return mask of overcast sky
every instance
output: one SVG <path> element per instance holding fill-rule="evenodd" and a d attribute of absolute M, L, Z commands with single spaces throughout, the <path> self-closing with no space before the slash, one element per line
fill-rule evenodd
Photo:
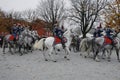
<path fill-rule="evenodd" d="M 0 8 L 3 10 L 8 11 L 13 10 L 18 11 L 22 11 L 28 9 L 35 9 L 38 4 L 40 0 L 0 0 Z"/>
<path fill-rule="evenodd" d="M 35 9 L 39 3 L 40 0 L 0 0 L 0 8 L 5 11 L 12 11 L 10 10 L 19 11 L 23 11 L 29 9 Z M 64 0 L 67 1 L 67 6 L 68 4 L 68 0 Z"/>

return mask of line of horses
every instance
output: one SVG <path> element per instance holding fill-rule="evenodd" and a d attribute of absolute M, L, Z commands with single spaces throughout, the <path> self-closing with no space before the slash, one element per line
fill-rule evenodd
<path fill-rule="evenodd" d="M 22 55 L 27 52 L 31 51 L 31 52 L 37 49 L 41 50 L 43 54 L 45 61 L 52 60 L 50 61 L 56 62 L 57 60 L 56 58 L 55 60 L 54 54 L 56 54 L 56 51 L 59 50 L 64 50 L 65 54 L 64 58 L 68 60 L 70 60 L 70 49 L 69 49 L 71 45 L 73 38 L 74 37 L 79 35 L 77 34 L 76 33 L 76 32 L 71 29 L 67 29 L 67 31 L 63 33 L 64 38 L 68 41 L 65 42 L 65 47 L 64 49 L 61 43 L 57 44 L 55 44 L 55 38 L 51 36 L 52 37 L 43 38 L 39 39 L 39 37 L 36 31 L 30 31 L 30 30 L 26 28 L 19 36 L 18 40 L 14 41 L 15 40 L 9 40 L 9 39 L 11 35 L 11 34 L 6 35 L 3 39 L 3 43 L 2 47 L 3 49 L 3 53 L 6 53 L 6 45 L 8 46 L 9 50 L 11 53 L 12 54 L 17 53 L 15 52 L 19 52 L 21 56 Z M 92 54 L 92 58 L 96 61 L 100 61 L 100 56 L 104 56 L 106 51 L 107 53 L 107 57 L 108 61 L 110 61 L 111 53 L 112 55 L 112 50 L 115 49 L 117 56 L 118 61 L 120 62 L 119 56 L 120 42 L 120 33 L 116 34 L 115 33 L 114 39 L 116 43 L 114 45 L 112 44 L 104 44 L 105 42 L 105 38 L 103 37 L 93 38 L 95 37 L 89 37 L 82 39 L 81 40 L 80 44 L 78 45 L 80 50 L 80 55 L 83 55 L 85 57 L 90 57 L 90 53 Z M 101 51 L 104 54 L 100 55 Z M 72 47 L 76 47 L 75 45 Z M 47 58 L 49 57 L 50 59 Z"/>
<path fill-rule="evenodd" d="M 120 62 L 119 56 L 120 44 L 120 33 L 115 34 L 117 33 L 114 34 L 114 40 L 113 38 L 114 42 L 113 44 L 109 43 L 111 44 L 106 44 L 106 37 L 105 36 L 94 38 L 95 37 L 89 38 L 90 37 L 82 39 L 81 43 L 80 44 L 81 54 L 79 55 L 83 55 L 85 57 L 90 57 L 90 53 L 92 53 L 92 56 L 95 61 L 100 61 L 100 57 L 102 57 L 104 59 L 106 56 L 109 62 L 110 60 L 111 62 L 111 57 L 112 51 L 114 54 L 113 50 L 115 50 L 117 56 L 117 60 Z M 102 55 L 99 54 L 102 53 Z"/>
<path fill-rule="evenodd" d="M 31 31 L 27 28 L 25 28 L 23 32 L 18 36 L 18 38 L 13 37 L 15 38 L 11 38 L 14 36 L 11 34 L 5 35 L 2 41 L 3 41 L 2 44 L 3 52 L 5 55 L 7 46 L 9 48 L 9 52 L 12 54 L 17 53 L 15 52 L 19 52 L 21 56 L 22 54 L 23 56 L 23 54 L 28 52 L 31 51 L 32 52 L 33 51 L 33 47 L 32 47 L 35 42 L 35 41 L 39 39 L 39 36 L 37 32 L 35 31 Z"/>

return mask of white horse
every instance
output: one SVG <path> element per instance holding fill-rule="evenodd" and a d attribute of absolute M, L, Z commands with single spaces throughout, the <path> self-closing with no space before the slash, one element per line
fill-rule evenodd
<path fill-rule="evenodd" d="M 48 38 L 43 38 L 39 41 L 35 43 L 33 47 L 35 48 L 33 49 L 39 49 L 44 50 L 46 47 L 47 51 L 44 53 L 43 54 L 46 62 L 47 61 L 49 60 L 47 59 L 45 54 L 47 54 L 47 52 L 50 57 L 52 61 L 56 62 L 56 61 L 53 56 L 52 53 L 54 51 L 58 49 L 60 50 L 63 49 L 61 42 L 60 44 L 54 44 L 55 40 L 55 38 L 53 37 L 46 37 Z M 69 60 L 69 56 L 68 58 L 70 52 L 69 48 L 73 37 L 74 36 L 74 32 L 73 34 L 72 29 L 68 29 L 66 32 L 65 31 L 63 35 L 67 40 L 67 42 L 65 44 L 65 48 L 64 49 L 66 54 L 64 58 L 67 58 L 65 59 Z M 54 48 L 55 48 L 55 49 L 54 50 Z"/>
<path fill-rule="evenodd" d="M 80 46 L 79 45 L 80 51 L 80 55 L 86 58 L 86 57 L 90 57 L 90 53 L 93 52 L 93 38 L 88 37 L 86 38 L 81 39 Z M 94 46 L 95 46 L 95 45 L 94 44 Z"/>
<path fill-rule="evenodd" d="M 116 37 L 114 37 L 115 44 L 111 45 L 113 44 L 104 44 L 105 42 L 105 38 L 103 37 L 99 37 L 94 40 L 95 42 L 93 43 L 98 45 L 98 46 L 96 50 L 94 51 L 96 51 L 94 57 L 95 60 L 98 61 L 99 61 L 98 56 L 98 54 L 100 51 L 109 50 L 108 54 L 107 52 L 108 60 L 109 61 L 110 61 L 110 57 L 112 53 L 113 47 L 116 51 L 118 61 L 120 61 L 119 56 L 120 42 L 120 37 L 119 39 L 116 35 Z"/>
<path fill-rule="evenodd" d="M 88 55 L 84 54 L 85 57 L 88 57 L 91 51 L 92 53 L 93 51 L 93 56 L 95 61 L 100 61 L 99 57 L 98 59 L 98 55 L 101 51 L 103 53 L 102 56 L 102 58 L 106 50 L 107 52 L 107 57 L 108 61 L 110 61 L 111 53 L 112 55 L 112 50 L 115 49 L 117 56 L 118 61 L 120 61 L 119 56 L 120 42 L 120 33 L 118 34 L 116 34 L 118 35 L 114 37 L 115 44 L 114 45 L 110 44 L 105 44 L 106 40 L 106 38 L 104 37 L 90 38 L 86 38 L 82 39 L 81 44 L 80 42 L 80 46 L 81 52 L 86 52 L 87 54 Z"/>

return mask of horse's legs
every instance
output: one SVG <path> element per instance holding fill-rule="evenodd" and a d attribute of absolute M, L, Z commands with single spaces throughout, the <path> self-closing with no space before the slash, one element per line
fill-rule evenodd
<path fill-rule="evenodd" d="M 71 60 L 68 58 L 70 52 L 69 47 L 68 49 L 66 46 L 65 51 L 66 56 L 63 57 L 67 59 L 67 60 Z"/>
<path fill-rule="evenodd" d="M 9 51 L 13 56 L 13 53 L 11 49 L 12 48 L 12 44 L 8 43 Z M 13 45 L 13 47 L 14 47 L 14 46 Z"/>
<path fill-rule="evenodd" d="M 92 49 L 92 46 L 89 46 L 88 50 L 86 47 L 86 54 L 84 56 L 85 58 L 90 57 L 90 53 Z"/>
<path fill-rule="evenodd" d="M 106 59 L 105 58 L 106 54 L 105 56 L 106 52 L 105 49 L 103 49 L 102 54 L 102 59 Z"/>
<path fill-rule="evenodd" d="M 57 51 L 54 47 L 54 51 L 55 55 L 58 55 Z M 53 55 L 53 52 L 52 53 Z"/>
<path fill-rule="evenodd" d="M 48 59 L 47 59 L 45 54 L 47 53 L 45 52 L 43 52 L 43 54 L 45 61 L 48 61 Z"/>
<path fill-rule="evenodd" d="M 20 45 L 18 46 L 20 55 L 21 57 L 23 54 L 21 51 L 22 45 Z"/>
<path fill-rule="evenodd" d="M 112 50 L 108 51 L 107 53 L 108 59 L 107 57 L 109 63 L 111 60 L 111 56 Z"/>
<path fill-rule="evenodd" d="M 3 48 L 3 54 L 5 54 L 5 42 L 4 41 L 2 46 Z"/>
<path fill-rule="evenodd" d="M 53 58 L 52 51 L 53 53 L 53 47 L 52 47 L 48 49 L 49 53 L 48 54 L 52 61 L 55 62 L 57 61 Z"/>
<path fill-rule="evenodd" d="M 119 54 L 119 49 L 116 49 L 117 59 L 120 63 Z"/>
<path fill-rule="evenodd" d="M 91 48 L 87 50 L 87 56 L 85 57 L 90 57 Z"/>
<path fill-rule="evenodd" d="M 16 54 L 17 45 L 15 42 L 13 45 L 13 49 Z"/>
<path fill-rule="evenodd" d="M 25 43 L 23 49 L 25 50 L 23 51 L 25 54 L 26 49 L 26 45 Z"/>
<path fill-rule="evenodd" d="M 98 55 L 99 51 L 97 50 L 94 55 L 94 60 L 98 62 L 101 60 L 98 59 Z"/>

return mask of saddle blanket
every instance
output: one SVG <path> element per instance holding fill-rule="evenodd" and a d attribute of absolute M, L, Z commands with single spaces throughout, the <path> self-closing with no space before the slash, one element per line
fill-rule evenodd
<path fill-rule="evenodd" d="M 13 41 L 14 40 L 14 36 L 12 34 L 9 38 L 10 41 Z"/>
<path fill-rule="evenodd" d="M 13 36 L 15 35 L 11 35 L 9 38 L 10 41 L 13 41 L 15 37 Z M 18 40 L 18 34 L 16 37 L 16 40 Z"/>
<path fill-rule="evenodd" d="M 59 38 L 55 36 L 55 38 L 54 36 L 55 40 L 54 43 L 57 44 L 61 43 L 62 40 Z"/>
<path fill-rule="evenodd" d="M 105 36 L 104 39 L 105 37 L 105 42 L 103 43 L 108 44 L 112 44 L 112 40 Z"/>

